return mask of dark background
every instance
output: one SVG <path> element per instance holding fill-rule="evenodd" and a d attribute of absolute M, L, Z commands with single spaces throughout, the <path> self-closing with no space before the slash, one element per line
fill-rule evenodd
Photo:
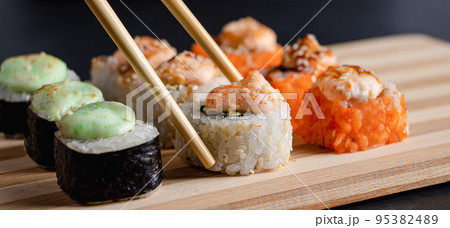
<path fill-rule="evenodd" d="M 0 0 L 0 60 L 16 55 L 44 51 L 59 57 L 68 63 L 69 67 L 76 70 L 84 80 L 89 78 L 90 58 L 104 54 L 111 54 L 116 47 L 82 0 Z M 450 0 L 333 0 L 298 36 L 310 33 L 316 34 L 320 42 L 326 44 L 398 33 L 424 33 L 450 41 Z M 279 43 L 285 44 L 329 0 L 185 0 L 186 3 L 211 34 L 217 35 L 224 24 L 232 20 L 249 15 L 254 17 L 277 31 Z M 166 39 L 179 50 L 188 49 L 193 41 L 159 0 L 123 0 L 148 26 L 158 37 Z M 132 35 L 151 34 L 125 7 L 119 0 L 109 1 Z"/>
<path fill-rule="evenodd" d="M 89 79 L 90 59 L 95 56 L 112 53 L 116 47 L 82 0 L 0 0 L 0 60 L 16 55 L 44 51 L 62 59 L 84 79 Z M 320 42 L 326 44 L 400 33 L 425 33 L 445 40 L 450 41 L 450 1 L 446 0 L 333 0 L 298 36 L 310 33 L 316 34 Z M 210 34 L 217 35 L 224 24 L 232 20 L 249 15 L 274 29 L 278 35 L 278 42 L 284 45 L 329 0 L 184 0 Z M 337 209 L 450 209 L 450 183 L 420 189 L 344 206 Z M 159 0 L 123 0 L 148 26 L 158 37 L 166 39 L 180 51 L 189 48 L 193 41 Z M 119 0 L 109 1 L 132 35 L 147 35 L 151 34 L 125 7 Z"/>

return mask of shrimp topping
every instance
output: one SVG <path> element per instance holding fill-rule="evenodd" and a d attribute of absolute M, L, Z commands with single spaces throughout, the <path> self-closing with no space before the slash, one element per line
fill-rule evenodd
<path fill-rule="evenodd" d="M 319 74 L 327 70 L 329 66 L 336 66 L 337 64 L 336 56 L 332 52 L 331 50 L 325 47 L 320 45 L 315 36 L 311 34 L 307 34 L 303 39 L 299 39 L 296 43 L 291 46 L 288 46 L 283 54 L 282 67 L 308 73 L 314 73 Z"/>
<path fill-rule="evenodd" d="M 221 75 L 220 71 L 210 59 L 193 53 L 188 51 L 184 51 L 171 60 L 160 65 L 156 70 L 162 81 L 166 84 L 181 84 L 186 85 L 190 84 L 201 85 L 206 83 L 216 76 Z"/>
<path fill-rule="evenodd" d="M 274 89 L 265 79 L 259 71 L 250 71 L 247 77 L 239 82 L 235 82 L 230 85 L 221 86 L 214 89 L 208 94 L 206 102 L 206 109 L 209 110 L 219 112 L 225 112 L 235 111 L 243 113 L 249 111 L 252 113 L 265 113 L 271 110 L 278 108 L 283 98 L 278 90 Z"/>
<path fill-rule="evenodd" d="M 383 85 L 373 72 L 365 70 L 358 66 L 345 65 L 337 67 L 331 67 L 317 79 L 315 86 L 318 86 L 320 90 L 328 99 L 332 101 L 339 97 L 340 98 L 347 101 L 356 101 L 354 102 L 372 100 L 377 98 L 383 90 Z"/>
<path fill-rule="evenodd" d="M 149 62 L 151 66 L 155 68 L 162 63 L 168 61 L 176 55 L 176 49 L 173 47 L 165 40 L 160 41 L 156 39 L 152 38 L 148 36 L 136 36 L 134 39 L 136 43 L 145 56 Z M 118 62 L 118 68 L 119 72 L 123 73 L 132 69 L 126 58 L 120 50 L 116 50 L 113 56 Z"/>
<path fill-rule="evenodd" d="M 270 28 L 262 24 L 253 18 L 251 17 L 247 17 L 234 21 L 230 22 L 224 26 L 218 38 L 222 48 L 226 50 L 232 49 L 233 50 L 263 51 L 271 51 L 275 49 L 277 44 L 277 37 L 275 32 Z"/>

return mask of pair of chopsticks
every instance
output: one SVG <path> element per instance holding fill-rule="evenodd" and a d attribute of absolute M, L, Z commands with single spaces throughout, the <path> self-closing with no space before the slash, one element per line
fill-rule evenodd
<path fill-rule="evenodd" d="M 160 94 L 169 94 L 167 89 L 160 79 L 136 44 L 131 36 L 107 1 L 108 0 L 85 0 L 91 10 L 95 15 L 112 39 L 125 56 L 142 81 L 147 84 L 154 97 L 156 97 Z M 231 82 L 238 81 L 243 78 L 240 74 L 228 59 L 215 42 L 188 8 L 182 0 L 161 0 L 164 4 L 196 42 L 199 43 L 208 55 Z M 163 109 L 171 113 L 170 118 L 171 120 L 195 153 L 205 167 L 209 168 L 215 164 L 215 160 L 190 123 L 171 95 L 161 97 L 164 97 L 159 102 Z M 152 91 L 151 87 L 159 87 L 160 89 Z"/>

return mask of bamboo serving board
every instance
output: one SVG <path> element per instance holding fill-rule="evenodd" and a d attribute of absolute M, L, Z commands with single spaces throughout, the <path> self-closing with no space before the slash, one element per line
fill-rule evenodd
<path fill-rule="evenodd" d="M 177 157 L 170 161 L 175 154 L 173 150 L 163 151 L 163 163 L 167 165 L 164 170 L 166 177 L 161 186 L 147 198 L 93 206 L 80 205 L 72 201 L 59 189 L 54 172 L 45 171 L 39 168 L 25 155 L 22 141 L 0 139 L 0 209 L 205 209 L 319 209 L 341 205 L 449 181 L 450 181 L 450 44 L 424 35 L 398 35 L 330 45 L 337 55 L 340 63 L 356 64 L 372 70 L 383 80 L 390 80 L 397 84 L 405 95 L 410 129 L 410 135 L 406 141 L 366 151 L 339 155 L 317 146 L 298 144 L 292 153 L 293 160 L 288 162 L 286 167 L 249 176 L 230 176 L 214 173 L 185 164 Z"/>

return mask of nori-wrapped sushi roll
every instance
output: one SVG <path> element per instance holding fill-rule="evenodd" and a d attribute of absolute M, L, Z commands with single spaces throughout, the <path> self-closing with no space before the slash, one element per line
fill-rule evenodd
<path fill-rule="evenodd" d="M 258 71 L 250 71 L 246 78 L 230 85 L 221 86 L 211 90 L 207 97 L 205 106 L 199 110 L 195 108 L 193 103 L 182 103 L 180 107 L 211 153 L 216 162 L 209 170 L 234 175 L 238 174 L 246 175 L 281 167 L 289 160 L 292 147 L 292 127 L 290 123 L 288 103 L 284 102 L 281 94 L 270 85 Z M 180 158 L 197 166 L 203 166 L 201 162 L 192 149 L 184 146 L 187 142 L 177 130 L 175 142 L 175 147 Z"/>
<path fill-rule="evenodd" d="M 66 63 L 55 57 L 42 52 L 39 54 L 32 54 L 8 58 L 1 64 L 0 79 L 0 132 L 4 133 L 7 138 L 23 138 L 23 133 L 27 130 L 26 123 L 26 115 L 29 100 L 34 92 L 46 84 L 63 81 L 67 78 L 78 79 L 78 77 L 74 72 L 67 69 Z"/>
<path fill-rule="evenodd" d="M 87 104 L 99 101 L 104 101 L 103 96 L 100 90 L 91 84 L 82 82 L 65 80 L 66 81 L 46 85 L 41 88 L 31 97 L 31 104 L 28 108 L 27 113 L 27 123 L 28 131 L 25 131 L 25 138 L 24 142 L 27 153 L 40 167 L 47 169 L 54 170 L 55 166 L 54 157 L 54 135 L 57 130 L 55 122 L 59 120 L 67 113 L 72 112 L 71 109 L 80 107 Z"/>
<path fill-rule="evenodd" d="M 0 132 L 4 133 L 6 138 L 12 138 L 19 139 L 23 138 L 23 134 L 26 130 L 26 123 L 27 119 L 26 110 L 30 102 L 26 101 L 19 102 L 7 101 L 0 99 Z"/>
<path fill-rule="evenodd" d="M 55 152 L 56 172 L 59 186 L 69 197 L 78 202 L 86 204 L 94 204 L 127 199 L 140 196 L 153 190 L 161 183 L 163 177 L 161 155 L 158 133 L 157 129 L 152 125 L 135 120 L 135 116 L 132 109 L 120 103 L 103 101 L 86 105 L 63 117 L 57 124 L 59 131 L 55 135 Z"/>

